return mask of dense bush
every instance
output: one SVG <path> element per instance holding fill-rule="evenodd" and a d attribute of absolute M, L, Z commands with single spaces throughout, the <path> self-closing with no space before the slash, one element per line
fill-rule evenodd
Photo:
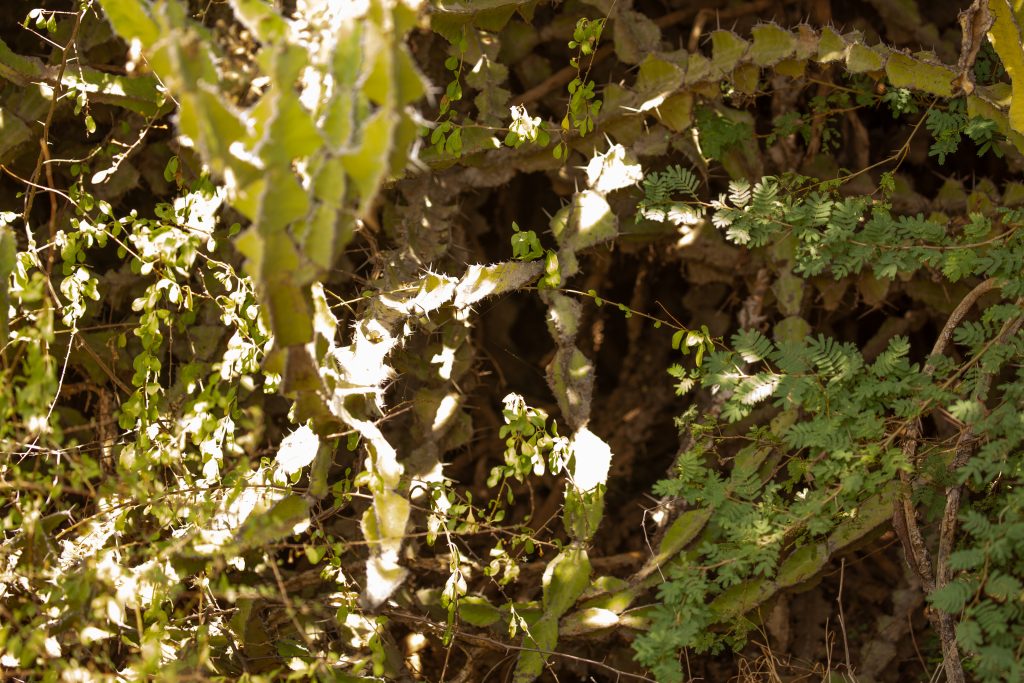
<path fill-rule="evenodd" d="M 926 680 L 939 667 L 949 681 L 1019 681 L 1024 673 L 1024 421 L 1024 237 L 1024 53 L 1020 2 L 977 0 L 961 12 L 913 3 L 750 2 L 699 10 L 686 2 L 493 0 L 231 1 L 71 0 L 42 7 L 0 8 L 0 451 L 0 666 L 10 679 L 172 678 L 456 680 L 782 679 L 782 670 L 865 680 Z"/>

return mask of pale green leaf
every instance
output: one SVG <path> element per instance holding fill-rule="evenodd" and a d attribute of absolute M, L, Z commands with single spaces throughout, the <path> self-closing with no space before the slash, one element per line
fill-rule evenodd
<path fill-rule="evenodd" d="M 867 72 L 880 71 L 884 65 L 884 60 L 882 55 L 876 50 L 859 43 L 854 43 L 850 48 L 847 57 L 847 70 L 854 74 Z"/>
<path fill-rule="evenodd" d="M 847 46 L 842 36 L 829 27 L 824 27 L 821 32 L 818 43 L 817 60 L 822 63 L 827 63 L 840 60 L 845 57 Z"/>
<path fill-rule="evenodd" d="M 137 0 L 103 0 L 102 5 L 103 11 L 115 32 L 128 41 L 136 37 L 145 47 L 153 46 L 161 37 L 162 32 L 157 24 L 150 15 L 148 4 Z"/>
<path fill-rule="evenodd" d="M 659 48 L 661 37 L 661 31 L 657 24 L 642 13 L 626 9 L 622 9 L 616 13 L 613 25 L 613 39 L 616 54 L 623 63 L 630 64 L 638 64 L 651 52 Z"/>
<path fill-rule="evenodd" d="M 955 77 L 954 71 L 950 68 L 943 65 L 928 62 L 900 53 L 895 52 L 889 55 L 885 66 L 886 74 L 892 86 L 896 88 L 905 88 L 924 92 L 941 97 L 952 97 L 953 93 L 952 81 Z"/>
<path fill-rule="evenodd" d="M 581 492 L 589 492 L 607 483 L 612 457 L 612 452 L 608 444 L 585 427 L 581 427 L 573 436 L 570 446 L 574 459 L 574 467 L 572 479 L 573 485 Z"/>
<path fill-rule="evenodd" d="M 235 541 L 239 549 L 252 548 L 261 548 L 293 534 L 309 520 L 309 503 L 301 495 L 290 495 L 273 504 L 266 512 L 254 512 L 243 524 L 236 536 Z"/>
<path fill-rule="evenodd" d="M 998 54 L 1011 81 L 1012 95 L 1009 110 L 1009 124 L 1017 133 L 1024 133 L 1024 41 L 1024 36 L 1011 6 L 1007 0 L 988 0 L 994 22 L 988 34 L 989 39 Z"/>
<path fill-rule="evenodd" d="M 640 65 L 634 88 L 637 92 L 645 96 L 670 93 L 682 86 L 684 75 L 683 70 L 676 65 L 649 53 Z"/>
<path fill-rule="evenodd" d="M 523 649 L 520 653 L 515 672 L 512 679 L 513 683 L 531 683 L 543 672 L 544 664 L 557 645 L 558 637 L 558 626 L 557 619 L 546 615 L 530 626 L 528 634 L 523 637 Z"/>
<path fill-rule="evenodd" d="M 796 48 L 796 37 L 790 32 L 774 24 L 762 24 L 752 28 L 753 44 L 750 50 L 750 56 L 754 64 L 761 66 L 770 66 L 792 55 Z"/>
<path fill-rule="evenodd" d="M 545 570 L 543 578 L 543 602 L 545 615 L 556 619 L 567 612 L 590 584 L 591 566 L 587 552 L 581 545 L 574 545 L 565 549 L 549 563 Z"/>
<path fill-rule="evenodd" d="M 731 72 L 746 54 L 750 44 L 731 31 L 719 29 L 711 32 L 712 52 L 712 68 L 722 73 Z"/>
<path fill-rule="evenodd" d="M 280 232 L 290 224 L 304 218 L 309 208 L 309 197 L 290 168 L 283 166 L 274 166 L 267 170 L 267 182 L 264 187 L 257 224 L 262 235 L 268 235 Z"/>
<path fill-rule="evenodd" d="M 701 531 L 710 519 L 713 511 L 709 508 L 700 508 L 686 511 L 679 515 L 671 524 L 663 536 L 657 556 L 646 565 L 652 569 L 663 563 L 683 550 Z"/>
<path fill-rule="evenodd" d="M 363 210 L 368 208 L 387 172 L 393 130 L 396 124 L 396 113 L 382 108 L 370 117 L 363 126 L 359 148 L 353 152 L 342 156 L 342 161 L 348 174 L 352 179 L 359 193 Z"/>
<path fill-rule="evenodd" d="M 284 37 L 288 28 L 286 20 L 276 12 L 273 5 L 265 0 L 229 0 L 237 18 L 262 42 L 266 44 L 273 44 Z"/>
<path fill-rule="evenodd" d="M 456 287 L 454 302 L 455 308 L 467 308 L 489 296 L 505 293 L 519 288 L 536 279 L 541 273 L 543 265 L 540 261 L 533 262 L 506 262 L 487 266 L 479 265 L 471 265 Z"/>
<path fill-rule="evenodd" d="M 764 602 L 775 592 L 773 582 L 758 578 L 749 580 L 729 588 L 712 601 L 709 607 L 719 621 L 730 621 L 748 612 Z"/>
<path fill-rule="evenodd" d="M 809 580 L 821 570 L 830 558 L 825 543 L 812 543 L 800 547 L 783 562 L 779 569 L 776 582 L 782 588 L 790 587 Z"/>
<path fill-rule="evenodd" d="M 501 620 L 501 611 L 483 598 L 476 596 L 467 596 L 459 599 L 458 604 L 458 612 L 461 620 L 473 626 L 485 628 Z"/>

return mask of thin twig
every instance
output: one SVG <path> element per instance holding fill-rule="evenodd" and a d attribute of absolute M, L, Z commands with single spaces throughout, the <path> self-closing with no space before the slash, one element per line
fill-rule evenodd
<path fill-rule="evenodd" d="M 841 561 L 839 584 L 837 599 L 839 614 L 840 631 L 842 635 L 847 673 L 852 676 L 853 672 L 850 657 L 850 653 L 847 636 L 845 617 L 843 605 L 843 590 L 845 574 L 845 557 Z"/>
<path fill-rule="evenodd" d="M 294 604 L 291 600 L 277 565 L 276 561 L 269 553 L 265 553 L 264 557 L 266 562 L 272 571 L 286 612 L 292 624 L 295 628 L 298 634 L 305 643 L 310 653 L 315 652 L 315 646 L 305 629 L 299 621 L 297 613 Z"/>
<path fill-rule="evenodd" d="M 41 151 L 30 179 L 30 187 L 26 194 L 23 217 L 26 226 L 30 226 L 30 215 L 36 192 L 37 184 L 44 162 L 48 157 L 49 133 L 57 105 L 62 95 L 61 89 L 63 76 L 67 66 L 68 58 L 68 50 L 75 44 L 85 12 L 84 8 L 75 14 L 75 21 L 68 42 L 62 50 L 62 56 L 56 77 L 50 106 L 43 124 L 42 134 L 40 140 Z M 51 221 L 51 233 L 55 231 Z"/>

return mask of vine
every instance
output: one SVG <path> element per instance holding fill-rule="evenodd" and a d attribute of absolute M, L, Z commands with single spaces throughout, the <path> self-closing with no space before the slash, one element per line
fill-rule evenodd
<path fill-rule="evenodd" d="M 18 677 L 426 678 L 458 665 L 475 681 L 484 645 L 516 652 L 503 675 L 527 683 L 572 657 L 575 667 L 612 667 L 575 653 L 613 632 L 626 634 L 638 662 L 661 681 L 683 681 L 682 654 L 740 649 L 763 626 L 769 603 L 809 584 L 891 527 L 909 563 L 929 620 L 948 680 L 1019 680 L 1022 667 L 1020 461 L 1024 307 L 1024 189 L 1008 177 L 1024 150 L 1024 64 L 1018 14 L 1006 0 L 976 0 L 961 18 L 965 36 L 957 65 L 827 28 L 756 23 L 747 35 L 716 27 L 699 46 L 708 16 L 686 9 L 649 19 L 632 2 L 592 2 L 603 18 L 580 17 L 580 5 L 517 0 L 274 4 L 233 0 L 191 14 L 189 3 L 104 0 L 29 12 L 19 33 L 0 40 L 0 159 L 13 208 L 0 213 L 0 490 L 13 493 L 0 509 L 0 667 Z M 673 453 L 639 453 L 668 474 L 636 479 L 656 500 L 619 555 L 608 556 L 627 513 L 617 467 L 640 469 L 630 449 L 673 420 L 680 433 Z M 510 349 L 521 336 L 544 372 L 505 379 L 497 398 L 484 389 L 503 368 L 486 347 L 488 334 Z M 880 117 L 902 134 L 896 152 L 856 149 L 870 137 L 859 117 Z M 996 170 L 965 190 L 954 164 L 974 151 Z M 885 330 L 839 329 L 844 307 L 886 318 Z M 906 171 L 938 162 L 944 173 L 915 190 Z M 650 378 L 667 370 L 681 403 L 668 406 Z M 693 20 L 692 50 L 677 50 L 673 26 Z M 621 368 L 614 402 L 597 377 Z M 440 74 L 443 95 L 432 102 L 424 73 Z M 426 648 L 440 648 L 438 671 L 423 673 Z M 732 19 L 768 8 L 761 1 L 728 10 Z M 913 301 L 904 318 L 877 312 Z"/>

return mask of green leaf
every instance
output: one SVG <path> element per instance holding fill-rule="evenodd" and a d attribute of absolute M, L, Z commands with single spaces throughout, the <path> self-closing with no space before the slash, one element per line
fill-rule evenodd
<path fill-rule="evenodd" d="M 298 255 L 290 237 L 282 232 L 267 238 L 264 247 L 264 256 L 262 278 L 265 292 L 268 302 L 267 308 L 277 344 L 283 347 L 306 343 L 312 339 L 313 332 L 311 314 L 308 302 L 308 290 L 294 281 L 293 276 L 298 264 Z"/>
<path fill-rule="evenodd" d="M 774 292 L 778 300 L 779 310 L 783 315 L 790 316 L 799 315 L 804 295 L 805 287 L 805 281 L 788 270 L 785 270 L 780 274 L 773 287 Z"/>
<path fill-rule="evenodd" d="M 559 618 L 569 610 L 590 584 L 591 566 L 586 549 L 579 545 L 574 545 L 565 549 L 548 564 L 543 577 L 543 596 L 544 614 L 554 619 Z"/>
<path fill-rule="evenodd" d="M 640 65 L 634 89 L 643 96 L 662 94 L 667 94 L 676 90 L 683 84 L 684 72 L 676 65 L 649 53 Z"/>
<path fill-rule="evenodd" d="M 772 582 L 761 578 L 755 578 L 743 582 L 727 589 L 711 602 L 709 608 L 715 614 L 718 621 L 730 621 L 744 614 L 757 607 L 774 594 L 775 588 Z"/>
<path fill-rule="evenodd" d="M 732 345 L 745 361 L 749 363 L 758 362 L 767 358 L 774 349 L 774 345 L 755 328 L 738 331 L 731 339 Z"/>
<path fill-rule="evenodd" d="M 278 468 L 287 475 L 294 474 L 312 462 L 315 457 L 320 446 L 320 439 L 307 425 L 303 425 L 287 436 L 282 440 L 275 458 Z"/>
<path fill-rule="evenodd" d="M 170 157 L 165 167 L 163 174 L 165 181 L 172 182 L 175 178 L 177 174 L 179 166 L 179 159 L 176 155 Z"/>
<path fill-rule="evenodd" d="M 535 261 L 528 263 L 501 263 L 488 266 L 474 265 L 470 266 L 456 287 L 454 302 L 455 307 L 462 309 L 469 307 L 489 296 L 501 294 L 517 289 L 536 279 L 541 273 L 543 266 L 541 262 Z"/>
<path fill-rule="evenodd" d="M 812 543 L 800 547 L 783 562 L 779 569 L 776 581 L 780 587 L 787 588 L 809 580 L 823 568 L 830 557 L 825 543 Z"/>
<path fill-rule="evenodd" d="M 388 166 L 388 157 L 390 153 L 392 133 L 396 124 L 396 114 L 386 109 L 380 109 L 367 120 L 363 127 L 359 146 L 356 151 L 342 156 L 344 166 L 359 193 L 360 199 L 361 213 L 368 209 L 384 179 Z"/>
<path fill-rule="evenodd" d="M 246 129 L 239 114 L 227 105 L 220 94 L 209 87 L 202 87 L 196 91 L 184 92 L 178 95 L 179 104 L 178 125 L 180 131 L 196 142 L 204 157 L 215 171 L 223 172 L 225 168 L 234 168 L 237 172 L 242 166 L 230 151 L 230 145 L 245 138 Z"/>
<path fill-rule="evenodd" d="M 309 197 L 290 168 L 283 166 L 273 166 L 267 170 L 267 181 L 262 193 L 259 216 L 257 223 L 260 233 L 267 236 L 281 232 L 290 224 L 304 218 L 309 208 Z"/>
<path fill-rule="evenodd" d="M 959 614 L 974 593 L 973 589 L 965 583 L 958 581 L 954 581 L 932 592 L 928 597 L 929 602 L 937 609 L 953 614 Z"/>
<path fill-rule="evenodd" d="M 822 63 L 827 63 L 840 60 L 844 58 L 847 46 L 843 38 L 831 28 L 827 27 L 822 29 L 818 42 L 817 60 Z"/>
<path fill-rule="evenodd" d="M 575 636 L 615 626 L 619 623 L 619 615 L 615 612 L 607 609 L 596 607 L 590 607 L 581 609 L 565 617 L 559 625 L 559 634 L 566 636 Z"/>
<path fill-rule="evenodd" d="M 801 317 L 797 315 L 793 315 L 788 317 L 777 323 L 773 329 L 773 337 L 778 342 L 801 343 L 811 332 L 811 327 L 809 323 Z"/>
<path fill-rule="evenodd" d="M 923 61 L 901 53 L 895 52 L 889 55 L 885 65 L 886 74 L 893 88 L 906 88 L 929 93 L 941 97 L 952 97 L 953 93 L 952 81 L 955 77 L 954 71 L 946 66 Z"/>
<path fill-rule="evenodd" d="M 20 146 L 31 140 L 33 135 L 32 131 L 23 119 L 10 110 L 0 106 L 0 163 L 9 163 L 11 157 Z"/>
<path fill-rule="evenodd" d="M 712 516 L 713 510 L 709 508 L 699 508 L 683 512 L 670 525 L 662 539 L 657 556 L 648 561 L 647 566 L 655 568 L 680 552 L 700 533 Z"/>
<path fill-rule="evenodd" d="M 661 31 L 657 24 L 642 13 L 627 9 L 623 9 L 617 12 L 613 28 L 613 39 L 616 54 L 621 61 L 628 64 L 638 64 L 648 55 L 653 47 L 659 45 L 661 38 Z"/>
<path fill-rule="evenodd" d="M 273 5 L 262 0 L 229 0 L 237 18 L 262 42 L 268 44 L 274 44 L 284 37 L 288 29 L 287 21 L 275 11 Z"/>
<path fill-rule="evenodd" d="M 501 619 L 501 611 L 483 598 L 475 596 L 466 596 L 459 599 L 458 604 L 458 611 L 460 619 L 473 626 L 484 628 L 496 623 Z"/>
<path fill-rule="evenodd" d="M 883 56 L 877 51 L 860 43 L 854 43 L 850 47 L 847 57 L 847 70 L 854 74 L 869 72 L 880 71 L 883 67 L 884 63 Z"/>
<path fill-rule="evenodd" d="M 617 220 L 607 201 L 601 193 L 589 190 L 576 193 L 571 207 L 566 207 L 559 211 L 551 221 L 552 232 L 560 246 L 576 251 L 610 240 L 617 235 Z"/>
<path fill-rule="evenodd" d="M 506 25 L 517 9 L 516 3 L 507 3 L 504 5 L 480 10 L 474 17 L 474 25 L 486 31 L 497 32 L 501 31 Z"/>
<path fill-rule="evenodd" d="M 790 32 L 774 24 L 762 24 L 752 28 L 753 44 L 750 50 L 750 56 L 754 64 L 764 67 L 773 65 L 793 54 L 796 48 L 796 37 Z"/>
<path fill-rule="evenodd" d="M 854 515 L 841 522 L 831 534 L 827 542 L 830 552 L 834 552 L 847 546 L 862 538 L 890 520 L 892 516 L 892 502 L 897 490 L 895 484 L 891 482 L 884 486 L 879 494 L 871 496 L 857 507 Z"/>
<path fill-rule="evenodd" d="M 712 54 L 711 67 L 724 74 L 731 72 L 746 54 L 750 44 L 731 31 L 719 29 L 711 32 Z"/>
<path fill-rule="evenodd" d="M 115 32 L 127 40 L 137 38 L 146 47 L 152 46 L 160 40 L 162 32 L 150 15 L 148 5 L 138 0 L 103 0 L 102 7 Z"/>
<path fill-rule="evenodd" d="M 543 672 L 544 664 L 557 645 L 558 637 L 558 623 L 556 619 L 546 615 L 529 627 L 529 632 L 523 637 L 523 649 L 520 653 L 513 679 L 513 683 L 531 683 Z"/>
<path fill-rule="evenodd" d="M 333 464 L 336 443 L 324 441 L 319 445 L 314 459 L 310 466 L 307 494 L 316 501 L 325 497 L 329 491 L 328 475 Z"/>
<path fill-rule="evenodd" d="M 693 94 L 689 92 L 682 92 L 669 97 L 656 106 L 654 111 L 659 120 L 673 132 L 682 132 L 689 128 L 693 119 L 692 115 L 694 100 Z"/>
<path fill-rule="evenodd" d="M 292 494 L 274 503 L 270 509 L 263 513 L 255 512 L 243 523 L 235 538 L 235 553 L 251 548 L 261 548 L 293 534 L 296 527 L 309 520 L 309 504 L 303 496 Z"/>
<path fill-rule="evenodd" d="M 260 149 L 261 156 L 269 166 L 287 166 L 297 159 L 304 159 L 322 147 L 324 141 L 310 115 L 301 104 L 297 95 L 290 91 L 278 94 L 276 105 L 276 114 L 268 127 L 266 135 Z"/>
<path fill-rule="evenodd" d="M 520 9 L 532 4 L 536 0 L 432 0 L 432 5 L 435 11 L 440 14 L 467 14 L 471 15 L 481 11 L 503 8 Z"/>

